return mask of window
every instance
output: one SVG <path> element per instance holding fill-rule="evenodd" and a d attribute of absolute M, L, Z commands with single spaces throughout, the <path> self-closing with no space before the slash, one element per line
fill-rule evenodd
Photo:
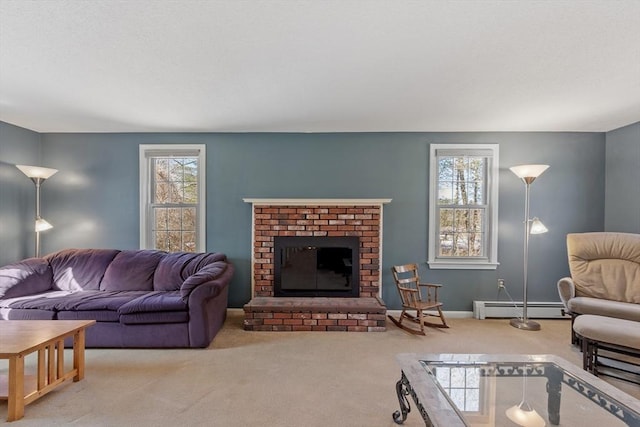
<path fill-rule="evenodd" d="M 429 267 L 436 269 L 495 269 L 497 265 L 498 151 L 498 144 L 430 144 L 429 232 Z"/>
<path fill-rule="evenodd" d="M 205 238 L 205 145 L 140 145 L 140 246 L 144 249 L 156 249 L 171 252 L 205 252 Z"/>

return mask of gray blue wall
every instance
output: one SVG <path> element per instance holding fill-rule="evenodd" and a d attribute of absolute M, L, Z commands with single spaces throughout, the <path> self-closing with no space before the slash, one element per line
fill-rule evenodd
<path fill-rule="evenodd" d="M 640 233 L 640 122 L 606 133 L 606 174 L 605 219 L 605 231 Z"/>
<path fill-rule="evenodd" d="M 43 215 L 56 226 L 43 234 L 43 254 L 67 247 L 139 248 L 138 180 L 138 145 L 162 143 L 202 143 L 207 145 L 207 248 L 226 252 L 238 269 L 230 291 L 230 306 L 239 307 L 250 299 L 251 210 L 242 197 L 333 198 L 393 198 L 384 210 L 383 298 L 391 309 L 399 306 L 389 269 L 392 264 L 421 261 L 426 279 L 446 285 L 442 296 L 447 310 L 471 310 L 473 299 L 496 299 L 496 278 L 504 278 L 512 297 L 521 299 L 522 269 L 522 226 L 524 186 L 507 168 L 520 163 L 547 163 L 552 166 L 532 186 L 531 213 L 544 221 L 551 233 L 532 237 L 530 251 L 529 300 L 558 300 L 554 283 L 568 273 L 565 244 L 566 232 L 603 231 L 605 220 L 605 183 L 611 184 L 610 164 L 605 159 L 615 147 L 632 152 L 637 146 L 637 125 L 605 134 L 599 133 L 380 133 L 308 134 L 40 134 L 0 122 L 0 265 L 33 255 L 33 184 L 13 166 L 17 163 L 37 164 L 61 170 L 43 185 Z M 426 266 L 428 194 L 428 143 L 498 143 L 500 147 L 500 171 L 499 267 L 496 271 L 430 270 Z M 638 173 L 632 161 L 629 173 Z M 613 202 L 607 204 L 610 213 Z"/>
<path fill-rule="evenodd" d="M 35 132 L 0 122 L 0 266 L 21 259 L 33 256 L 35 252 L 34 234 L 33 230 L 35 215 L 35 187 L 31 180 L 16 168 L 15 164 L 40 165 L 41 135 Z M 46 212 L 42 215 L 46 217 Z"/>
<path fill-rule="evenodd" d="M 446 284 L 442 296 L 447 310 L 471 310 L 473 299 L 496 299 L 496 278 L 504 278 L 512 296 L 520 300 L 522 283 L 522 230 L 524 186 L 507 168 L 522 163 L 547 163 L 552 166 L 532 187 L 531 213 L 543 219 L 551 233 L 531 238 L 529 300 L 540 301 L 558 300 L 555 281 L 567 274 L 565 233 L 602 230 L 604 225 L 605 133 L 351 133 L 346 134 L 42 134 L 42 158 L 61 171 L 46 184 L 43 194 L 43 212 L 56 227 L 43 236 L 43 253 L 69 247 L 94 247 L 135 248 L 139 247 L 138 184 L 138 145 L 156 143 L 204 143 L 207 147 L 207 249 L 225 252 L 236 265 L 237 271 L 230 290 L 230 307 L 240 307 L 250 299 L 251 207 L 242 201 L 242 197 L 333 198 L 393 198 L 384 209 L 383 297 L 390 308 L 398 308 L 398 300 L 389 269 L 394 263 L 422 262 L 425 279 Z M 428 270 L 426 266 L 428 194 L 428 143 L 500 143 L 500 170 L 499 267 L 497 271 L 474 271 Z"/>

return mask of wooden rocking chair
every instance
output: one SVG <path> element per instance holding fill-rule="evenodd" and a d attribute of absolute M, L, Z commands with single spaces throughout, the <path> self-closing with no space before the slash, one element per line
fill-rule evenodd
<path fill-rule="evenodd" d="M 444 328 L 448 328 L 446 321 L 441 308 L 443 304 L 438 301 L 438 289 L 442 286 L 438 284 L 420 283 L 417 264 L 407 264 L 392 267 L 393 275 L 400 295 L 402 306 L 402 312 L 398 320 L 389 314 L 389 319 L 400 328 L 413 334 L 424 335 L 424 326 Z M 420 325 L 420 331 L 412 327 L 403 326 L 402 322 L 405 318 Z M 431 323 L 426 320 L 428 316 L 440 318 L 441 323 Z M 415 316 L 407 312 L 412 310 L 417 311 Z M 437 310 L 437 315 L 432 312 Z M 428 310 L 432 313 L 426 312 Z"/>

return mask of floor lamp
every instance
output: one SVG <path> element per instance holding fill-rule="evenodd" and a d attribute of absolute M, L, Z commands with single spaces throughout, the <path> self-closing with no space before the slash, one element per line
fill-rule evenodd
<path fill-rule="evenodd" d="M 527 314 L 527 294 L 529 238 L 530 234 L 540 234 L 548 231 L 538 218 L 531 219 L 529 215 L 530 189 L 530 185 L 550 166 L 538 164 L 533 164 L 529 165 L 517 165 L 509 169 L 525 183 L 525 202 L 524 223 L 523 286 L 523 314 L 522 318 L 515 318 L 510 321 L 511 326 L 525 330 L 537 331 L 541 328 L 539 323 L 529 320 Z"/>
<path fill-rule="evenodd" d="M 21 165 L 17 165 L 15 166 L 34 182 L 36 189 L 35 223 L 35 257 L 40 257 L 40 232 L 53 228 L 51 224 L 42 218 L 40 214 L 40 194 L 41 184 L 47 179 L 59 171 L 56 169 L 33 166 Z"/>

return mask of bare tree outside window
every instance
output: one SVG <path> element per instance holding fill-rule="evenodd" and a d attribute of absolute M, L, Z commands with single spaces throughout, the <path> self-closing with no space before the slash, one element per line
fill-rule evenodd
<path fill-rule="evenodd" d="M 153 218 L 152 231 L 156 249 L 171 252 L 181 251 L 190 252 L 195 252 L 197 247 L 196 241 L 198 192 L 198 157 L 155 157 L 151 159 L 152 165 L 153 183 L 152 204 Z"/>
<path fill-rule="evenodd" d="M 485 157 L 474 157 L 468 156 L 450 157 L 438 158 L 438 206 L 440 222 L 440 234 L 439 256 L 485 257 L 483 244 L 486 203 L 484 197 L 486 161 Z"/>
<path fill-rule="evenodd" d="M 498 144 L 430 144 L 429 223 L 428 260 L 430 268 L 458 269 L 494 269 L 498 266 L 497 257 L 498 157 Z"/>

